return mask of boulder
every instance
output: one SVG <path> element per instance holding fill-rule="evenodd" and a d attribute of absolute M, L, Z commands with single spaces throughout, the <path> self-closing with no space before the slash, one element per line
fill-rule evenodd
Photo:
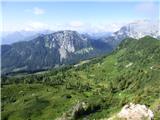
<path fill-rule="evenodd" d="M 118 118 L 122 118 L 128 120 L 153 120 L 154 116 L 153 112 L 144 105 L 130 103 L 130 104 L 125 105 L 122 109 L 118 114 L 117 116 Z"/>

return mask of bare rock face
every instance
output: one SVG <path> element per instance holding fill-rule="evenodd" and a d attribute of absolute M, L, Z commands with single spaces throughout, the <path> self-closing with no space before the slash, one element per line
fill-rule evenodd
<path fill-rule="evenodd" d="M 118 114 L 117 117 L 120 118 L 127 120 L 153 120 L 154 115 L 153 112 L 144 105 L 130 103 L 130 104 L 125 105 L 122 109 Z"/>

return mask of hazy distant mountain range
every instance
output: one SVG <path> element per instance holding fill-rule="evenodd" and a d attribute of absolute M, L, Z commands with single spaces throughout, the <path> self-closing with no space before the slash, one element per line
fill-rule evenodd
<path fill-rule="evenodd" d="M 31 31 L 21 30 L 23 31 L 8 32 L 2 32 L 2 40 L 1 44 L 10 44 L 21 41 L 28 41 L 33 39 L 37 37 L 42 34 L 48 34 L 54 32 L 50 30 L 36 31 Z"/>
<path fill-rule="evenodd" d="M 107 38 L 111 38 L 111 37 L 118 40 L 127 37 L 132 37 L 137 39 L 146 36 L 144 35 L 149 35 L 155 37 L 155 38 L 160 36 L 159 30 L 159 26 L 158 22 L 156 22 L 154 23 L 148 20 L 138 20 L 140 21 L 135 21 L 125 25 L 121 27 L 118 31 L 114 32 L 95 32 L 83 32 L 83 34 L 87 34 L 93 39 L 97 39 L 101 38 L 101 39 L 106 37 L 107 42 L 109 39 Z M 45 30 L 35 31 L 31 31 L 21 30 L 23 31 L 7 32 L 2 32 L 2 40 L 1 44 L 11 44 L 20 41 L 28 41 L 33 39 L 39 36 L 39 35 L 52 33 L 55 31 L 51 30 Z M 82 34 L 82 31 L 81 33 L 79 34 Z"/>
<path fill-rule="evenodd" d="M 39 33 L 27 33 L 23 31 L 23 33 L 15 33 L 5 38 L 10 43 L 17 40 L 20 41 L 9 45 L 1 45 L 2 51 L 2 73 L 14 72 L 21 71 L 35 71 L 41 69 L 46 69 L 56 67 L 63 65 L 77 63 L 78 61 L 106 54 L 110 52 L 124 39 L 128 37 L 136 38 L 140 38 L 149 35 L 158 39 L 159 35 L 157 26 L 147 21 L 137 21 L 139 22 L 132 23 L 122 27 L 119 31 L 112 33 L 86 34 L 88 33 L 82 34 L 75 31 L 66 30 L 54 32 L 50 31 L 46 31 Z M 11 41 L 10 40 L 11 36 L 16 40 Z M 1 42 L 4 43 L 6 42 Z"/>

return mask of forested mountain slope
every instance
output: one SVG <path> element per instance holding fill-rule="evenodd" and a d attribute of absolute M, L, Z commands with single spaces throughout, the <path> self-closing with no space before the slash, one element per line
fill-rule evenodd
<path fill-rule="evenodd" d="M 2 74 L 6 74 L 11 72 L 28 71 L 34 71 L 48 69 L 65 65 L 76 63 L 80 61 L 81 60 L 89 59 L 89 58 L 102 55 L 112 51 L 112 47 L 110 46 L 106 43 L 102 41 L 94 41 L 90 39 L 86 36 L 82 35 L 75 31 L 67 30 L 63 30 L 65 31 L 59 31 L 52 33 L 44 35 L 40 35 L 37 37 L 31 40 L 27 41 L 22 41 L 14 43 L 10 45 L 3 45 L 1 46 L 2 50 Z M 101 45 L 101 47 L 98 46 Z"/>
<path fill-rule="evenodd" d="M 2 80 L 2 120 L 52 120 L 60 117 L 78 103 L 83 101 L 89 103 L 89 108 L 87 111 L 79 112 L 82 114 L 77 114 L 74 119 L 83 119 L 81 118 L 94 119 L 109 118 L 115 114 L 127 103 L 133 102 L 134 103 L 144 104 L 150 108 L 154 112 L 154 116 L 155 120 L 160 120 L 160 112 L 159 108 L 160 104 L 160 47 L 160 41 L 151 37 L 147 36 L 138 40 L 130 38 L 123 40 L 123 41 L 116 50 L 109 55 L 103 57 L 81 62 L 77 65 L 59 68 L 41 73 L 3 77 Z M 70 118 L 70 113 L 67 113 Z"/>

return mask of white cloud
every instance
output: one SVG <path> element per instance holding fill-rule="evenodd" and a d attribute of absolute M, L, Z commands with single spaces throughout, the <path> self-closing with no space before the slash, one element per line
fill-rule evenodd
<path fill-rule="evenodd" d="M 33 9 L 33 13 L 36 15 L 40 15 L 45 13 L 44 9 L 36 7 L 34 8 Z"/>
<path fill-rule="evenodd" d="M 127 23 L 98 23 L 97 24 L 84 22 L 82 21 L 72 21 L 64 23 L 46 23 L 42 21 L 27 21 L 23 24 L 12 25 L 8 25 L 9 27 L 6 26 L 5 29 L 10 30 L 17 31 L 21 30 L 32 31 L 36 31 L 45 30 L 47 29 L 55 31 L 62 30 L 75 30 L 79 32 L 97 33 L 100 32 L 114 32 L 118 30 L 124 25 Z"/>
<path fill-rule="evenodd" d="M 80 27 L 84 26 L 84 23 L 80 21 L 71 21 L 69 24 L 69 26 L 74 27 Z"/>
<path fill-rule="evenodd" d="M 105 23 L 107 24 L 104 23 L 102 24 L 92 25 L 91 30 L 94 32 L 115 32 L 119 30 L 124 24 L 125 26 L 125 23 L 111 23 L 109 24 Z"/>
<path fill-rule="evenodd" d="M 89 26 L 85 23 L 81 21 L 69 21 L 71 22 L 61 23 L 54 23 L 48 27 L 53 30 L 73 30 L 82 31 L 86 29 L 86 27 L 87 27 Z"/>
<path fill-rule="evenodd" d="M 32 31 L 41 30 L 48 29 L 48 25 L 44 23 L 37 21 L 31 21 L 26 25 L 25 30 L 28 31 Z"/>
<path fill-rule="evenodd" d="M 37 15 L 41 15 L 45 13 L 45 10 L 41 8 L 37 7 L 35 7 L 31 9 L 25 9 L 25 12 L 29 12 L 34 14 Z"/>
<path fill-rule="evenodd" d="M 75 30 L 81 32 L 97 33 L 100 32 L 114 32 L 118 30 L 124 25 L 127 23 L 111 23 L 113 24 L 101 23 L 99 24 L 87 23 L 80 21 L 72 21 L 67 23 L 56 24 L 56 23 L 49 26 L 49 28 L 55 31 L 60 30 Z"/>

